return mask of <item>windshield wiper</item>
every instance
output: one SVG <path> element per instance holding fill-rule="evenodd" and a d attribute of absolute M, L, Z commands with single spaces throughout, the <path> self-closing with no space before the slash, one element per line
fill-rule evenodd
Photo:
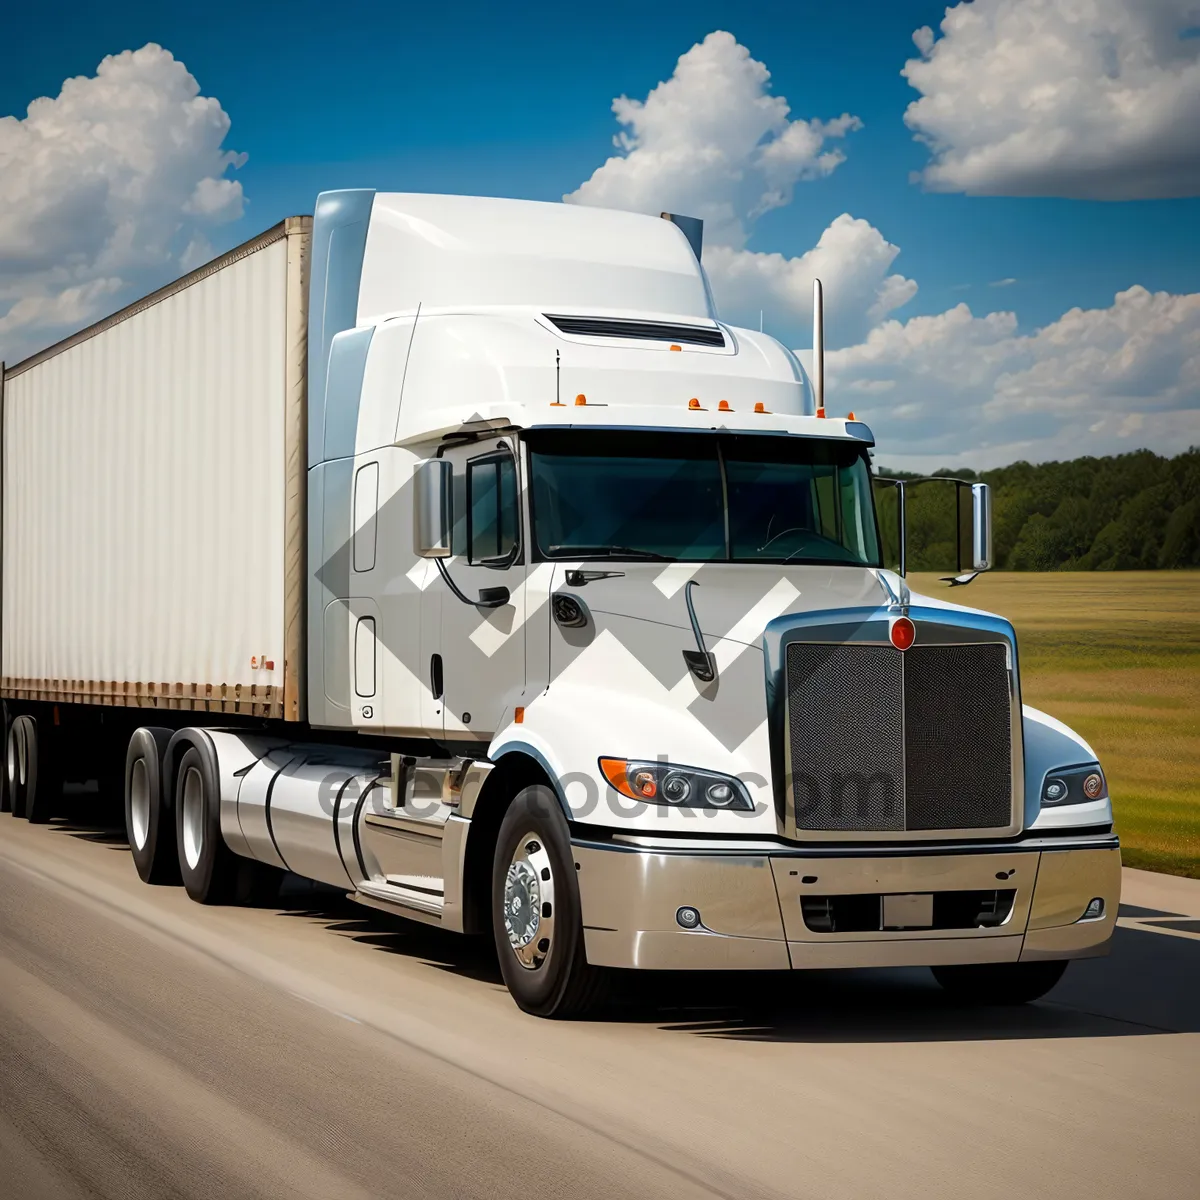
<path fill-rule="evenodd" d="M 548 547 L 549 553 L 577 553 L 583 555 L 601 555 L 607 557 L 628 557 L 659 561 L 673 561 L 667 556 L 656 552 L 624 546 L 556 544 Z"/>

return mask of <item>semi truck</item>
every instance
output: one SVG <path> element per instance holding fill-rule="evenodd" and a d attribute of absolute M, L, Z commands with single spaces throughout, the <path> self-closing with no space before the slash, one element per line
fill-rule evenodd
<path fill-rule="evenodd" d="M 331 885 L 371 908 L 493 941 L 514 1001 L 532 1015 L 567 1017 L 590 1012 L 622 972 L 925 966 L 959 1000 L 1018 1004 L 1046 993 L 1072 959 L 1107 952 L 1118 909 L 1121 864 L 1105 774 L 1092 748 L 1063 723 L 1022 703 L 1016 633 L 1006 619 L 908 589 L 904 564 L 904 483 L 876 477 L 868 424 L 826 411 L 819 292 L 811 369 L 773 337 L 720 321 L 703 267 L 700 221 L 532 201 L 363 191 L 322 192 L 311 216 L 295 217 L 60 343 L 1 371 L 3 807 L 34 822 L 56 817 L 66 781 L 98 780 L 102 793 L 123 794 L 128 843 L 139 876 L 211 905 L 270 898 L 286 872 Z M 966 579 L 991 565 L 991 501 L 985 484 L 955 482 Z M 898 569 L 886 567 L 875 491 L 889 484 L 901 542 Z"/>

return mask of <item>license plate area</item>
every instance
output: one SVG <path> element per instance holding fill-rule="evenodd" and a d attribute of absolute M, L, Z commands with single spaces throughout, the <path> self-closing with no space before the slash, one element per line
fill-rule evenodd
<path fill-rule="evenodd" d="M 934 898 L 932 893 L 882 895 L 881 900 L 881 912 L 880 927 L 884 930 L 931 929 L 934 923 Z"/>

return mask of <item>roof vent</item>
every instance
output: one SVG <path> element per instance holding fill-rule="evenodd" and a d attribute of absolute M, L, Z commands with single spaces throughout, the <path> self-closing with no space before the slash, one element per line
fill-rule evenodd
<path fill-rule="evenodd" d="M 578 336 L 619 338 L 671 342 L 723 348 L 727 344 L 721 328 L 672 323 L 601 317 L 574 316 L 546 314 L 547 318 L 562 333 Z"/>

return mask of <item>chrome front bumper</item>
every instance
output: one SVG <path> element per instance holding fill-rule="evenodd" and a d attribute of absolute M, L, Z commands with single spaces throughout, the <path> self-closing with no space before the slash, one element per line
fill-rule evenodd
<path fill-rule="evenodd" d="M 574 841 L 588 962 L 603 966 L 652 969 L 770 969 L 924 965 L 1064 959 L 1106 954 L 1116 920 L 1120 890 L 1120 851 L 1115 836 L 1069 838 L 1028 838 L 1004 845 L 982 843 L 919 848 L 810 850 L 709 840 L 697 844 L 646 838 Z M 995 890 L 999 887 L 1016 891 L 1005 923 L 993 927 L 823 933 L 809 929 L 802 914 L 801 897 Z M 697 909 L 703 927 L 688 931 L 676 919 L 681 907 Z M 1098 897 L 1105 901 L 1102 919 L 1081 920 L 1089 901 Z"/>

